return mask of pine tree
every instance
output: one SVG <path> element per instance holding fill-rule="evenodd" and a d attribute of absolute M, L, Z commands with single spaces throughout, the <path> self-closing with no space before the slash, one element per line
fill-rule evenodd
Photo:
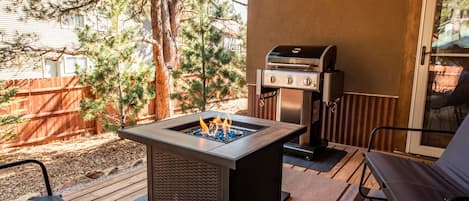
<path fill-rule="evenodd" d="M 91 61 L 94 65 L 91 67 L 85 67 L 77 66 L 77 74 L 81 84 L 90 86 L 93 97 L 84 99 L 80 102 L 81 112 L 85 120 L 97 120 L 101 122 L 106 130 L 113 130 L 127 126 L 136 123 L 138 114 L 154 95 L 154 86 L 150 84 L 154 79 L 154 67 L 150 66 L 143 62 L 136 62 L 136 53 L 141 44 L 141 27 L 137 26 L 129 26 L 117 27 L 117 20 L 121 14 L 125 12 L 129 5 L 127 0 L 111 0 L 99 5 L 102 14 L 112 20 L 113 24 L 107 31 L 103 32 L 94 31 L 87 27 L 82 30 L 78 30 L 78 36 L 81 49 Z"/>
<path fill-rule="evenodd" d="M 240 37 L 228 31 L 230 27 L 229 23 L 239 23 L 240 17 L 234 14 L 232 6 L 226 1 L 214 0 L 210 1 L 206 0 L 186 0 L 184 7 L 188 12 L 184 17 L 185 19 L 181 25 L 182 31 L 181 35 L 183 43 L 181 48 L 182 56 L 181 69 L 174 69 L 172 75 L 175 80 L 175 89 L 180 91 L 177 93 L 171 94 L 171 98 L 178 100 L 183 112 L 188 110 L 195 111 L 207 111 L 207 103 L 211 100 L 216 100 L 221 101 L 243 86 L 245 82 L 241 70 L 238 65 L 234 65 L 235 53 L 223 47 L 224 37 Z"/>
<path fill-rule="evenodd" d="M 156 72 L 155 82 L 157 82 L 155 104 L 158 109 L 156 116 L 157 120 L 169 117 L 170 112 L 169 103 L 169 69 L 179 66 L 178 61 L 179 56 L 176 45 L 176 39 L 179 31 L 179 15 L 181 11 L 181 0 L 128 0 L 126 13 L 129 18 L 136 20 L 141 20 L 142 18 L 149 17 L 151 22 L 152 38 L 146 42 L 152 43 L 153 47 L 153 59 L 155 64 Z M 10 0 L 6 7 L 0 9 L 9 12 L 23 12 L 22 19 L 53 20 L 60 22 L 63 17 L 79 14 L 88 15 L 93 10 L 101 4 L 105 4 L 109 2 L 108 0 Z M 7 51 L 19 55 L 25 52 L 30 54 L 34 52 L 42 54 L 49 52 L 53 52 L 61 54 L 77 54 L 77 52 L 64 49 L 56 49 L 32 47 L 27 44 L 27 48 L 23 48 L 23 43 L 17 48 L 10 48 L 15 51 Z M 0 47 L 0 55 L 4 53 Z M 0 65 L 2 59 L 0 56 Z"/>
<path fill-rule="evenodd" d="M 8 140 L 14 139 L 18 136 L 14 129 L 18 124 L 25 121 L 22 114 L 18 111 L 9 111 L 9 107 L 22 101 L 23 100 L 15 98 L 17 93 L 18 89 L 17 87 L 10 87 L 6 88 L 4 82 L 0 80 L 0 138 Z"/>

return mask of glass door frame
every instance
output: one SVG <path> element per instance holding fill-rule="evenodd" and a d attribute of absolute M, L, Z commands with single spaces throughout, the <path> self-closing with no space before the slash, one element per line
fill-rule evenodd
<path fill-rule="evenodd" d="M 422 10 L 420 22 L 418 46 L 417 51 L 413 85 L 412 99 L 409 117 L 409 127 L 414 128 L 422 128 L 424 123 L 424 118 L 426 97 L 430 60 L 432 56 L 451 57 L 469 57 L 469 54 L 459 53 L 432 53 L 432 38 L 434 21 L 436 12 L 437 0 L 422 0 Z M 416 154 L 434 157 L 440 157 L 444 150 L 443 148 L 421 145 L 422 136 L 422 132 L 408 132 L 407 135 L 406 152 Z"/>

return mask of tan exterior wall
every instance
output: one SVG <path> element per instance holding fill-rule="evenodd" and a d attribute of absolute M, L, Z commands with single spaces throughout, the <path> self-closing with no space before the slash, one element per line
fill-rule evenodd
<path fill-rule="evenodd" d="M 280 44 L 302 44 L 321 45 L 332 44 L 338 46 L 337 68 L 345 71 L 345 91 L 391 95 L 399 95 L 399 87 L 404 50 L 404 37 L 408 4 L 407 0 L 287 0 L 253 0 L 249 2 L 248 14 L 247 75 L 248 83 L 255 83 L 255 69 L 265 65 L 265 54 L 274 46 Z"/>

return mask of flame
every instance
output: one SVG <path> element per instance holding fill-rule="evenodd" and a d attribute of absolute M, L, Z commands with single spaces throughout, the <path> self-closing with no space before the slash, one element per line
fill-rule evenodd
<path fill-rule="evenodd" d="M 199 121 L 200 123 L 200 127 L 202 128 L 201 132 L 202 134 L 206 134 L 209 135 L 210 131 L 209 127 L 207 125 L 202 118 L 201 116 Z"/>
<path fill-rule="evenodd" d="M 209 136 L 216 137 L 216 135 L 219 129 L 221 128 L 225 137 L 227 137 L 227 135 L 230 130 L 232 123 L 231 117 L 227 114 L 226 113 L 226 117 L 223 121 L 222 118 L 219 116 L 218 116 L 211 121 L 209 121 L 209 125 L 207 127 L 207 125 L 200 116 L 200 120 L 201 134 L 204 134 Z"/>
<path fill-rule="evenodd" d="M 232 122 L 231 117 L 227 114 L 226 113 L 227 117 L 227 119 L 226 117 L 222 124 L 222 128 L 224 135 L 224 137 L 227 137 L 227 132 L 229 132 L 231 128 Z"/>
<path fill-rule="evenodd" d="M 217 116 L 216 118 L 211 121 L 211 123 L 215 124 L 219 124 L 223 122 L 222 121 L 220 117 L 221 116 Z"/>

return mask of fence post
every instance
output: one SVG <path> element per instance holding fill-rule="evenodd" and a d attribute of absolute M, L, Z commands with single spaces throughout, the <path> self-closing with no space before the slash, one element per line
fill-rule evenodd
<path fill-rule="evenodd" d="M 97 134 L 101 134 L 103 130 L 102 126 L 98 119 L 96 119 L 95 122 L 95 133 Z M 98 96 L 96 93 L 94 97 L 96 100 L 98 97 Z"/>

